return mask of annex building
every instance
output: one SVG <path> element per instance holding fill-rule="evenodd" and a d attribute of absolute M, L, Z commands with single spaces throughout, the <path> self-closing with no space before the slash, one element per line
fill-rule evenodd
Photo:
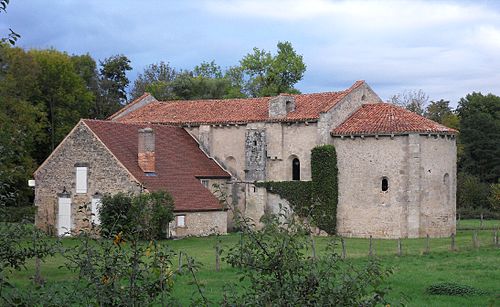
<path fill-rule="evenodd" d="M 456 148 L 456 131 L 399 107 L 383 102 L 364 81 L 357 81 L 348 89 L 336 92 L 291 95 L 283 94 L 273 97 L 219 100 L 159 101 L 146 93 L 104 121 L 94 120 L 81 120 L 35 173 L 35 203 L 38 208 L 36 224 L 43 229 L 52 229 L 60 234 L 89 227 L 91 221 L 98 223 L 98 208 L 103 194 L 120 192 L 139 193 L 158 190 L 170 191 L 174 199 L 176 219 L 169 227 L 172 236 L 203 235 L 215 232 L 224 233 L 233 226 L 231 213 L 224 209 L 212 193 L 214 183 L 224 184 L 230 202 L 244 214 L 257 222 L 265 212 L 276 212 L 280 204 L 287 205 L 287 201 L 253 184 L 258 181 L 311 180 L 310 154 L 312 148 L 324 144 L 334 144 L 337 154 L 339 193 L 337 216 L 337 232 L 343 236 L 389 238 L 431 236 L 447 236 L 455 232 Z M 88 210 L 80 210 L 81 204 L 88 204 Z"/>

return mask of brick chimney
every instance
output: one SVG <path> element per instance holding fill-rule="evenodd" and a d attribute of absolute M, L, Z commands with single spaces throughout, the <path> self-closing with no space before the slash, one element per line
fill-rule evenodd
<path fill-rule="evenodd" d="M 154 130 L 148 127 L 144 128 L 138 130 L 138 163 L 143 172 L 148 173 L 155 173 L 155 137 Z"/>

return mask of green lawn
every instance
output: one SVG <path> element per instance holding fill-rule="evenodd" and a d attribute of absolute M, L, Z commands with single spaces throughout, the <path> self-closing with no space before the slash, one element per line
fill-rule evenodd
<path fill-rule="evenodd" d="M 457 221 L 457 229 L 461 230 L 482 229 L 489 229 L 491 230 L 496 229 L 496 230 L 500 229 L 500 220 L 483 220 L 482 227 L 481 224 L 481 220 L 479 219 L 466 219 L 468 220 L 463 220 Z"/>
<path fill-rule="evenodd" d="M 373 240 L 374 253 L 384 266 L 393 268 L 396 272 L 386 281 L 392 289 L 389 296 L 390 300 L 396 302 L 405 297 L 409 298 L 408 306 L 487 306 L 497 296 L 496 306 L 500 306 L 500 249 L 493 246 L 493 231 L 485 230 L 479 231 L 478 238 L 481 246 L 475 249 L 472 244 L 473 231 L 461 230 L 456 237 L 457 252 L 450 251 L 450 238 L 430 239 L 430 253 L 424 253 L 427 239 L 406 239 L 402 240 L 403 250 L 403 257 L 397 257 L 397 240 Z M 221 299 L 224 285 L 238 282 L 238 271 L 224 263 L 220 272 L 215 272 L 215 237 L 207 237 L 163 241 L 162 244 L 167 244 L 176 251 L 181 251 L 193 257 L 204 265 L 197 276 L 205 286 L 205 294 L 215 302 Z M 425 288 L 434 283 L 445 281 L 456 282 L 485 290 L 490 294 L 467 297 L 437 296 L 425 294 Z M 50 282 L 54 282 L 75 279 L 73 273 L 61 267 L 64 261 L 61 255 L 46 259 L 42 266 L 42 275 Z M 346 239 L 347 258 L 358 265 L 368 262 L 368 239 Z M 187 304 L 195 291 L 194 286 L 189 283 L 189 276 L 177 277 L 174 294 L 181 302 Z M 26 270 L 14 273 L 13 279 L 18 286 L 26 286 L 30 281 L 29 277 L 33 275 L 33 263 L 29 263 Z M 237 244 L 240 238 L 236 233 L 221 237 L 225 248 Z M 316 237 L 316 246 L 318 253 L 322 253 L 331 238 L 323 237 Z M 79 243 L 78 239 L 63 239 L 64 246 L 71 246 Z M 177 264 L 177 258 L 173 263 Z"/>

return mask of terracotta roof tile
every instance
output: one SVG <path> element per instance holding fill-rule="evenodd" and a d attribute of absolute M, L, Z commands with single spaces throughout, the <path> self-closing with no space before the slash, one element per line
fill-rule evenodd
<path fill-rule="evenodd" d="M 306 94 L 290 95 L 295 98 L 296 106 L 295 111 L 289 113 L 285 118 L 275 119 L 270 119 L 268 115 L 268 102 L 272 97 L 237 99 L 227 99 L 201 100 L 153 102 L 118 119 L 121 122 L 139 122 L 179 124 L 210 124 L 233 123 L 243 123 L 265 121 L 301 121 L 314 120 L 318 119 L 321 112 L 325 112 L 330 109 L 351 91 L 365 82 L 363 81 L 357 81 L 348 90 L 337 92 L 331 92 L 312 94 Z"/>
<path fill-rule="evenodd" d="M 105 145 L 128 170 L 136 179 L 143 183 L 146 188 L 151 191 L 165 190 L 172 194 L 175 201 L 175 211 L 194 211 L 221 210 L 221 206 L 215 196 L 201 184 L 197 177 L 214 178 L 230 178 L 229 174 L 222 169 L 211 159 L 206 156 L 199 148 L 195 140 L 182 128 L 163 125 L 127 124 L 108 121 L 90 120 L 84 120 L 85 124 L 94 132 Z M 155 132 L 156 176 L 146 176 L 138 164 L 138 128 L 151 127 Z"/>
<path fill-rule="evenodd" d="M 332 135 L 351 135 L 382 134 L 396 134 L 416 132 L 421 133 L 445 133 L 454 134 L 459 131 L 449 128 L 405 109 L 388 103 L 376 103 L 374 104 L 365 104 L 355 112 L 345 121 L 336 128 L 331 131 Z"/>

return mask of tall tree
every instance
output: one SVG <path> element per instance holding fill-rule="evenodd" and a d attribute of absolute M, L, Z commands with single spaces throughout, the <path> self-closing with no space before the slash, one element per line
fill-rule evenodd
<path fill-rule="evenodd" d="M 130 82 L 126 75 L 127 71 L 131 70 L 130 61 L 125 55 L 115 55 L 100 61 L 99 78 L 99 94 L 96 103 L 96 109 L 93 117 L 101 119 L 104 118 L 117 111 L 122 105 L 126 104 L 127 98 L 127 94 L 126 89 Z"/>
<path fill-rule="evenodd" d="M 9 28 L 9 32 L 6 37 L 1 37 L 0 39 L 0 43 L 8 43 L 13 46 L 15 45 L 17 41 L 20 37 L 20 35 L 12 30 L 13 29 Z M 8 5 L 10 1 L 8 0 L 0 0 L 0 15 L 2 12 L 5 13 Z"/>
<path fill-rule="evenodd" d="M 20 48 L 10 48 L 6 45 L 0 45 L 0 57 L 2 61 L 0 67 L 0 205 L 7 205 L 12 206 L 29 204 L 32 194 L 31 188 L 27 187 L 27 179 L 30 178 L 37 164 L 36 159 L 38 146 L 46 141 L 45 131 L 46 125 L 46 115 L 42 104 L 33 105 L 29 100 L 39 93 L 37 80 L 40 70 L 34 59 Z"/>
<path fill-rule="evenodd" d="M 85 82 L 78 74 L 71 59 L 67 54 L 51 49 L 47 50 L 32 50 L 28 52 L 35 60 L 40 70 L 37 80 L 39 87 L 39 93 L 31 98 L 31 102 L 35 105 L 42 103 L 45 107 L 48 115 L 50 141 L 43 147 L 39 151 L 42 157 L 46 157 L 65 136 L 70 130 L 81 118 L 85 118 L 89 116 L 91 108 L 93 96 L 91 92 L 87 89 Z"/>
<path fill-rule="evenodd" d="M 424 111 L 427 103 L 430 97 L 423 91 L 420 89 L 418 90 L 406 90 L 391 97 L 389 102 L 407 109 L 411 111 L 420 115 L 424 115 Z"/>
<path fill-rule="evenodd" d="M 461 99 L 458 106 L 457 111 L 460 118 L 460 140 L 463 146 L 463 153 L 459 162 L 459 166 L 462 170 L 479 177 L 482 182 L 497 183 L 500 177 L 500 97 L 492 94 L 485 95 L 474 92 Z"/>
<path fill-rule="evenodd" d="M 248 95 L 253 97 L 266 96 L 270 96 L 285 92 L 290 93 L 298 93 L 298 90 L 294 88 L 294 85 L 301 80 L 306 69 L 302 56 L 297 54 L 293 48 L 290 42 L 280 42 L 277 44 L 278 52 L 274 57 L 270 52 L 256 48 L 253 49 L 253 53 L 247 54 L 240 62 L 241 69 L 244 74 L 244 78 L 246 82 L 244 90 Z"/>

